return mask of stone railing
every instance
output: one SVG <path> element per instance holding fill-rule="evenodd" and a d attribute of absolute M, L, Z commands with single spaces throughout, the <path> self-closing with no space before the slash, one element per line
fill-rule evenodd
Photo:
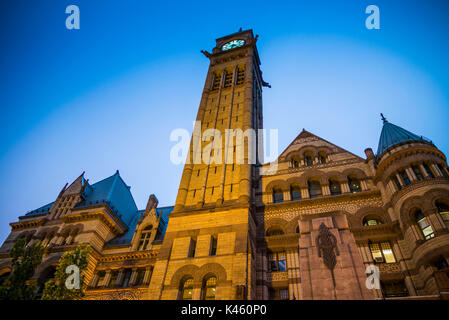
<path fill-rule="evenodd" d="M 380 272 L 383 273 L 397 273 L 401 272 L 400 264 L 398 263 L 380 263 L 382 264 L 377 264 L 377 268 L 378 267 Z"/>

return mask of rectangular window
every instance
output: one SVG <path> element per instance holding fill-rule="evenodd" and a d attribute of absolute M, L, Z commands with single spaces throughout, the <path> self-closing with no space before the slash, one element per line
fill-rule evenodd
<path fill-rule="evenodd" d="M 284 288 L 286 289 L 280 289 L 279 292 L 279 296 L 280 300 L 289 300 L 289 292 L 288 288 Z"/>
<path fill-rule="evenodd" d="M 381 281 L 382 290 L 384 295 L 386 298 L 395 297 L 400 297 L 409 296 L 408 291 L 403 280 L 398 281 L 386 282 Z"/>
<path fill-rule="evenodd" d="M 217 251 L 217 237 L 213 236 L 211 238 L 211 245 L 210 252 L 210 256 L 215 256 Z"/>
<path fill-rule="evenodd" d="M 129 283 L 132 273 L 132 269 L 128 268 L 129 269 L 125 269 L 124 274 L 123 282 L 122 287 L 128 287 Z"/>
<path fill-rule="evenodd" d="M 385 242 L 375 243 L 370 243 L 369 245 L 370 249 L 373 259 L 374 260 L 378 263 L 395 263 L 396 261 L 390 242 L 386 241 Z"/>
<path fill-rule="evenodd" d="M 188 256 L 189 258 L 193 258 L 195 256 L 196 244 L 196 240 L 192 239 L 191 239 L 189 251 Z"/>
<path fill-rule="evenodd" d="M 269 255 L 269 259 L 270 271 L 272 272 L 285 271 L 287 270 L 286 257 L 285 252 L 281 252 L 277 253 L 270 253 Z"/>

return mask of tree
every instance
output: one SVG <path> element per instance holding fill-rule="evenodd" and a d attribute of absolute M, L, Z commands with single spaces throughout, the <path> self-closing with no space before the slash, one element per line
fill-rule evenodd
<path fill-rule="evenodd" d="M 44 251 L 44 249 L 39 243 L 35 243 L 27 247 L 26 239 L 18 239 L 15 243 L 10 253 L 10 257 L 12 258 L 12 274 L 0 287 L 0 299 L 15 300 L 31 300 L 35 298 L 37 290 L 36 284 L 29 283 L 29 281 L 34 274 L 36 268 L 40 265 Z"/>
<path fill-rule="evenodd" d="M 55 274 L 55 278 L 46 282 L 43 293 L 42 300 L 71 300 L 83 297 L 85 288 L 84 279 L 85 279 L 84 272 L 87 268 L 88 264 L 88 257 L 90 250 L 90 245 L 80 245 L 79 244 L 75 250 L 64 253 L 60 259 Z"/>

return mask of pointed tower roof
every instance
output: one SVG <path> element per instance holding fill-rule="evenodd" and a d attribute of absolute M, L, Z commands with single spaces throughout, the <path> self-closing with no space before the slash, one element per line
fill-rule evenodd
<path fill-rule="evenodd" d="M 381 117 L 383 122 L 383 126 L 380 137 L 378 147 L 377 153 L 377 157 L 379 157 L 388 149 L 394 146 L 405 142 L 418 141 L 422 142 L 423 141 L 432 143 L 426 138 L 417 135 L 411 132 L 389 122 L 388 122 L 386 118 L 381 113 Z"/>

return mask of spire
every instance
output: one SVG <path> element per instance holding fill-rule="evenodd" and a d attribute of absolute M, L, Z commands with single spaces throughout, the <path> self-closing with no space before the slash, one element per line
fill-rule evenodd
<path fill-rule="evenodd" d="M 387 120 L 381 112 L 381 118 L 383 122 L 383 126 L 379 141 L 377 153 L 377 157 L 379 157 L 388 149 L 395 145 L 406 142 L 413 141 L 421 141 L 432 142 L 428 140 L 411 132 L 389 122 Z"/>

